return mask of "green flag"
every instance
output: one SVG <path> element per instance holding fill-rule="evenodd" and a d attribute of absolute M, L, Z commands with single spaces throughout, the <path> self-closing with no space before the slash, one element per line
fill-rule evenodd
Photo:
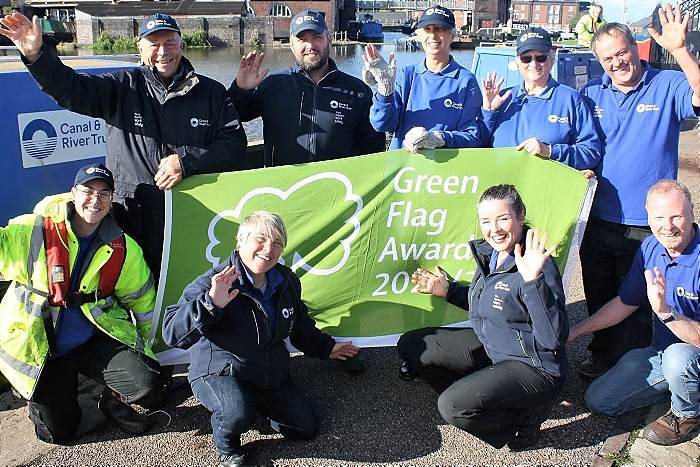
<path fill-rule="evenodd" d="M 527 207 L 527 223 L 550 233 L 550 244 L 557 243 L 556 260 L 562 272 L 569 257 L 576 257 L 596 184 L 574 169 L 509 148 L 498 149 L 443 149 L 414 154 L 401 150 L 330 161 L 186 178 L 166 195 L 166 235 L 162 273 L 151 339 L 163 363 L 186 361 L 182 351 L 168 348 L 161 340 L 162 312 L 166 306 L 176 303 L 186 285 L 208 269 L 226 260 L 235 247 L 238 225 L 247 214 L 262 209 L 282 215 L 290 238 L 280 261 L 293 269 L 303 282 L 303 298 L 319 327 L 333 336 L 363 346 L 393 345 L 403 332 L 420 327 L 463 323 L 469 318 L 466 311 L 447 304 L 445 300 L 417 292 L 409 277 L 418 266 L 432 270 L 438 265 L 454 280 L 469 283 L 476 267 L 467 243 L 481 236 L 475 207 L 479 196 L 489 186 L 504 183 L 515 184 Z"/>

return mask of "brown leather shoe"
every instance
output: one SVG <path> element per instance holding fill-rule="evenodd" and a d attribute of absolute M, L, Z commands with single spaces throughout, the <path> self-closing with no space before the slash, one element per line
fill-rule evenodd
<path fill-rule="evenodd" d="M 700 430 L 700 416 L 692 418 L 687 418 L 676 416 L 670 408 L 667 413 L 645 427 L 643 437 L 654 444 L 668 446 L 675 445 L 687 441 L 695 436 Z"/>

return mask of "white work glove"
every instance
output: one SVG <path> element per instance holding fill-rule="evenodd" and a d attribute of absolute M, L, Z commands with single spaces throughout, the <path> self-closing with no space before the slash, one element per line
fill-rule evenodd
<path fill-rule="evenodd" d="M 422 127 L 414 127 L 405 134 L 404 141 L 404 145 L 406 149 L 415 154 L 422 148 L 432 148 L 443 147 L 445 144 L 444 138 L 441 132 L 437 131 L 428 131 Z"/>
<path fill-rule="evenodd" d="M 384 96 L 389 96 L 393 95 L 395 89 L 396 67 L 396 61 L 394 57 L 390 57 L 390 63 L 387 63 L 383 57 L 379 57 L 365 64 L 362 70 L 362 77 L 364 82 L 370 86 L 377 85 L 377 91 Z"/>

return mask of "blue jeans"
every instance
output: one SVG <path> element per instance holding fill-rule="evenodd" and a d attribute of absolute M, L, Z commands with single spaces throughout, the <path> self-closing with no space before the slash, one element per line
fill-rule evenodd
<path fill-rule="evenodd" d="M 645 348 L 632 350 L 625 354 L 614 367 L 591 383 L 584 396 L 586 403 L 593 413 L 615 416 L 631 410 L 655 404 L 667 402 L 670 394 L 672 411 L 677 415 L 688 418 L 700 417 L 700 348 L 684 343 L 677 343 L 671 345 L 663 351 L 659 351 L 651 346 Z"/>
<path fill-rule="evenodd" d="M 290 376 L 280 387 L 273 389 L 261 389 L 231 376 L 208 375 L 192 381 L 191 386 L 194 394 L 204 407 L 211 412 L 211 422 L 215 447 L 220 454 L 229 455 L 236 453 L 240 454 L 240 435 L 251 428 L 259 414 L 278 423 L 280 433 L 286 438 L 294 440 L 307 440 L 314 437 L 318 429 L 318 418 L 312 404 L 300 388 L 296 386 Z"/>

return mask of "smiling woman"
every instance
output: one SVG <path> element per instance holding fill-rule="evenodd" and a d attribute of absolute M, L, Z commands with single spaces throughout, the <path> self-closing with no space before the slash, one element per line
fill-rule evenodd
<path fill-rule="evenodd" d="M 473 74 L 457 63 L 450 53 L 450 46 L 456 35 L 454 15 L 450 10 L 441 6 L 434 6 L 425 10 L 417 24 L 416 34 L 423 45 L 424 59 L 416 65 L 403 67 L 397 71 L 394 53 L 390 54 L 388 64 L 372 43 L 366 46 L 362 73 L 364 81 L 371 86 L 377 86 L 369 119 L 376 130 L 393 134 L 390 149 L 405 148 L 414 153 L 424 148 L 444 147 L 449 148 L 480 147 L 482 140 L 477 118 L 481 101 L 478 84 Z"/>

